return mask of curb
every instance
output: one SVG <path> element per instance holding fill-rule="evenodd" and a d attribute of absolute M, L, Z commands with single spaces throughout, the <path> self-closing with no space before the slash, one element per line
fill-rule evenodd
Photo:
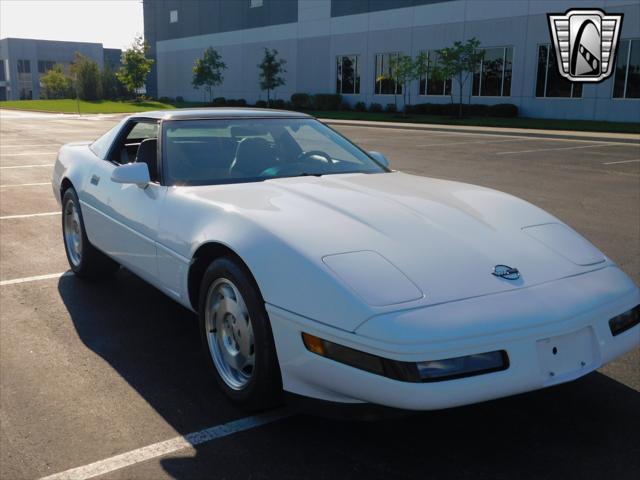
<path fill-rule="evenodd" d="M 382 122 L 332 119 L 317 118 L 328 125 L 343 126 L 350 126 L 393 129 L 443 132 L 477 134 L 524 137 L 558 139 L 636 144 L 640 144 L 640 134 L 591 132 L 585 131 L 560 131 L 512 128 L 457 126 L 434 124 L 425 124 L 390 122 Z"/>

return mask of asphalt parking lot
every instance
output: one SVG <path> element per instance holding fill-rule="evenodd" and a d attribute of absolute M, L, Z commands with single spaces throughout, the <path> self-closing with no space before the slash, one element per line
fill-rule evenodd
<path fill-rule="evenodd" d="M 63 472 L 58 478 L 194 478 L 563 478 L 640 478 L 640 350 L 635 351 L 580 380 L 546 390 L 467 407 L 370 422 L 333 420 L 300 414 L 291 408 L 251 418 L 230 404 L 216 388 L 205 367 L 193 315 L 125 270 L 102 283 L 83 282 L 68 273 L 60 232 L 60 218 L 49 182 L 56 151 L 65 142 L 94 138 L 115 124 L 119 117 L 82 117 L 0 111 L 0 479 L 40 478 Z M 519 196 L 551 212 L 586 236 L 640 283 L 640 144 L 616 142 L 343 126 L 336 128 L 367 149 L 386 153 L 393 168 L 417 174 L 481 184 Z M 189 447 L 180 436 L 205 430 Z"/>

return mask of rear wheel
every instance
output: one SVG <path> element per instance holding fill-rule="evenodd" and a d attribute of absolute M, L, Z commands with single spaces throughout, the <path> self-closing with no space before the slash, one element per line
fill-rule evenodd
<path fill-rule="evenodd" d="M 220 258 L 211 263 L 204 275 L 200 292 L 199 310 L 201 337 L 207 360 L 222 391 L 232 400 L 248 410 L 261 410 L 275 406 L 281 401 L 282 391 L 281 377 L 271 330 L 263 301 L 252 278 L 245 268 L 229 258 Z"/>
<path fill-rule="evenodd" d="M 78 276 L 96 278 L 115 272 L 120 267 L 117 263 L 95 248 L 88 240 L 77 194 L 74 188 L 70 187 L 64 193 L 62 201 L 62 227 L 65 250 L 69 264 L 73 272 Z"/>

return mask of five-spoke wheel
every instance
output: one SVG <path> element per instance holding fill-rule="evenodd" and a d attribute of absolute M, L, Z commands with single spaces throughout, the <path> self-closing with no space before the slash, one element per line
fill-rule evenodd
<path fill-rule="evenodd" d="M 282 383 L 271 328 L 262 297 L 253 277 L 244 264 L 236 257 L 221 257 L 212 261 L 204 273 L 200 289 L 199 306 L 200 327 L 203 346 L 208 360 L 220 388 L 228 397 L 248 410 L 259 410 L 273 407 L 281 401 L 282 391 Z"/>

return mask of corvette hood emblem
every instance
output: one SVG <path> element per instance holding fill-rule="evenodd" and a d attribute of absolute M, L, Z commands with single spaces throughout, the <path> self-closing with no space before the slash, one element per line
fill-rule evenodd
<path fill-rule="evenodd" d="M 492 275 L 509 280 L 516 280 L 520 278 L 520 273 L 518 269 L 510 267 L 506 265 L 497 265 L 493 267 Z"/>

